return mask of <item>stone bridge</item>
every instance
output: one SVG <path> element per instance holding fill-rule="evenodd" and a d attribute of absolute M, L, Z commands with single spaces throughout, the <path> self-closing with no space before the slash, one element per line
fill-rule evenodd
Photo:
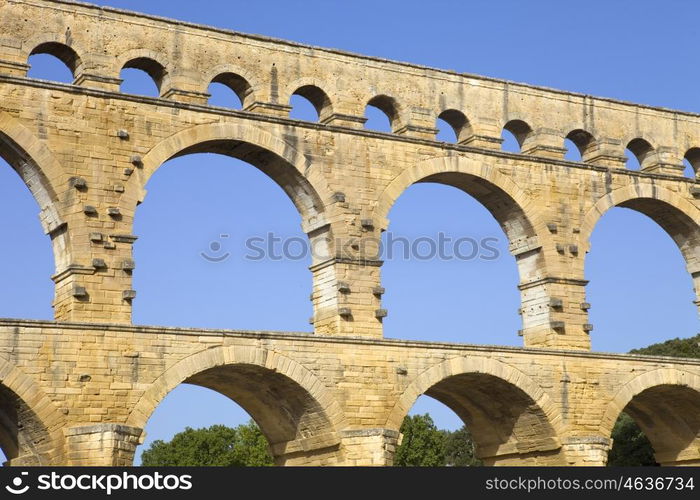
<path fill-rule="evenodd" d="M 700 361 L 656 357 L 591 353 L 583 263 L 597 219 L 614 206 L 632 208 L 654 219 L 678 245 L 699 293 L 700 187 L 683 175 L 683 160 L 700 169 L 700 119 L 697 115 L 407 64 L 61 0 L 0 0 L 0 154 L 21 176 L 39 204 L 41 222 L 54 247 L 55 321 L 0 320 L 0 445 L 11 464 L 129 465 L 149 415 L 168 392 L 182 382 L 207 386 L 235 400 L 259 422 L 278 464 L 391 464 L 402 420 L 420 394 L 432 396 L 453 409 L 474 433 L 480 457 L 488 464 L 604 465 L 613 424 L 622 410 L 632 415 L 650 439 L 661 464 L 700 464 Z M 302 227 L 317 251 L 311 267 L 314 333 L 217 331 L 131 326 L 133 272 L 134 215 L 150 176 L 168 159 L 201 151 L 225 154 L 251 163 L 282 187 L 299 211 Z M 417 182 L 444 183 L 462 190 L 480 201 L 503 227 L 519 269 L 522 325 L 523 348 L 383 340 L 381 262 L 373 250 L 389 223 L 387 214 L 402 192 Z M 72 85 L 27 78 L 29 55 L 51 53 L 73 70 Z M 120 93 L 122 67 L 146 70 L 159 87 L 159 98 Z M 207 88 L 212 81 L 229 86 L 242 100 L 241 110 L 209 106 Z M 317 123 L 289 119 L 291 95 L 306 97 L 318 111 Z M 367 104 L 383 110 L 391 120 L 391 133 L 363 129 Z M 455 129 L 456 144 L 436 140 L 435 119 L 442 118 Z M 502 129 L 513 132 L 522 148 L 519 154 L 500 150 Z M 566 137 L 579 147 L 581 162 L 564 160 Z M 639 158 L 640 170 L 626 169 L 625 148 Z"/>

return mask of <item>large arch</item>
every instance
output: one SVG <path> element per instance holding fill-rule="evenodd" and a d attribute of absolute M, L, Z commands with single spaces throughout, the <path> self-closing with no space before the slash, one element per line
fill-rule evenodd
<path fill-rule="evenodd" d="M 617 391 L 608 405 L 600 424 L 599 432 L 604 436 L 610 436 L 618 416 L 624 411 L 632 417 L 649 439 L 654 449 L 657 462 L 663 464 L 696 465 L 700 464 L 700 374 L 672 368 L 658 368 L 630 378 Z"/>
<path fill-rule="evenodd" d="M 436 399 L 451 408 L 464 422 L 470 430 L 477 446 L 477 455 L 488 465 L 532 465 L 537 464 L 566 465 L 560 438 L 563 434 L 560 414 L 547 393 L 533 380 L 515 368 L 497 360 L 485 358 L 456 357 L 446 360 L 420 373 L 403 392 L 388 416 L 386 428 L 399 429 L 402 421 L 419 396 L 425 394 Z"/>
<path fill-rule="evenodd" d="M 449 155 L 425 160 L 397 175 L 384 189 L 380 195 L 375 213 L 375 218 L 383 230 L 388 227 L 388 213 L 400 195 L 415 182 L 434 182 L 452 185 L 467 192 L 483 204 L 494 216 L 502 226 L 511 241 L 511 246 L 517 246 L 528 239 L 530 244 L 547 238 L 544 230 L 545 226 L 537 213 L 529 209 L 531 204 L 526 194 L 507 176 L 503 174 L 494 166 L 487 165 L 481 160 L 473 159 L 466 155 Z M 505 207 L 497 206 L 504 203 Z M 545 241 L 539 241 L 540 246 Z"/>
<path fill-rule="evenodd" d="M 229 346 L 209 349 L 195 353 L 175 363 L 156 379 L 139 399 L 126 424 L 143 428 L 155 408 L 168 393 L 181 383 L 199 385 L 216 391 L 232 399 L 247 411 L 258 424 L 270 444 L 272 454 L 279 465 L 326 464 L 336 463 L 340 458 L 340 439 L 338 431 L 345 427 L 343 412 L 329 389 L 312 372 L 288 357 L 267 349 L 241 346 Z"/>
<path fill-rule="evenodd" d="M 64 424 L 63 416 L 37 383 L 18 368 L 8 361 L 0 359 L 0 446 L 11 465 L 55 465 L 61 456 L 63 444 L 62 428 Z"/>
<path fill-rule="evenodd" d="M 381 229 L 386 230 L 389 224 L 388 214 L 396 201 L 407 188 L 416 183 L 423 182 L 434 182 L 454 186 L 472 196 L 487 208 L 501 226 L 509 241 L 509 248 L 516 258 L 519 270 L 521 282 L 541 278 L 545 272 L 544 259 L 546 249 L 551 247 L 545 224 L 534 210 L 526 194 L 507 176 L 498 171 L 496 167 L 466 156 L 451 155 L 425 160 L 400 173 L 388 184 L 380 195 L 375 213 L 375 219 Z"/>
<path fill-rule="evenodd" d="M 614 207 L 630 208 L 647 216 L 653 220 L 668 233 L 678 247 L 686 262 L 686 266 L 693 279 L 696 296 L 700 299 L 700 244 L 700 210 L 681 195 L 652 183 L 636 183 L 632 185 L 614 190 L 602 196 L 586 214 L 581 227 L 581 236 L 580 247 L 587 252 L 590 247 L 590 238 L 596 225 L 602 216 L 610 209 Z"/>
<path fill-rule="evenodd" d="M 66 268 L 71 263 L 69 241 L 65 223 L 58 209 L 59 201 L 57 194 L 57 188 L 66 182 L 61 166 L 47 146 L 40 141 L 31 131 L 8 113 L 0 111 L 0 155 L 20 176 L 30 190 L 40 209 L 39 217 L 45 233 L 52 237 L 56 273 Z"/>
<path fill-rule="evenodd" d="M 288 142 L 258 127 L 243 123 L 199 124 L 174 134 L 155 145 L 142 159 L 142 169 L 138 169 L 130 182 L 138 182 L 138 201 L 142 200 L 145 193 L 145 186 L 153 173 L 169 159 L 192 153 L 210 152 L 224 154 L 247 162 L 264 172 L 285 191 L 297 208 L 302 217 L 302 228 L 308 233 L 327 225 L 326 207 L 331 198 L 330 191 L 321 175 L 316 174 L 308 159 Z"/>

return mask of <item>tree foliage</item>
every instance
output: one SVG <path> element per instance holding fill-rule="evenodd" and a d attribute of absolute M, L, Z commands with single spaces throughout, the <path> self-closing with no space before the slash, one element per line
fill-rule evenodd
<path fill-rule="evenodd" d="M 395 466 L 440 466 L 445 464 L 445 445 L 446 437 L 444 433 L 438 430 L 430 416 L 427 414 L 423 415 L 406 416 L 403 421 L 400 430 L 403 436 L 402 441 L 395 454 L 394 461 Z"/>
<path fill-rule="evenodd" d="M 635 422 L 630 416 L 623 412 L 616 422 L 612 433 L 613 445 L 608 456 L 608 466 L 650 466 L 657 465 L 654 456 L 653 447 L 646 436 Z"/>
<path fill-rule="evenodd" d="M 700 358 L 700 333 L 696 336 L 684 339 L 675 338 L 664 342 L 651 345 L 643 348 L 630 350 L 630 353 L 635 354 L 653 355 L 677 357 L 696 358 Z"/>
<path fill-rule="evenodd" d="M 482 465 L 482 461 L 475 456 L 476 448 L 470 432 L 466 426 L 462 426 L 461 428 L 453 432 L 448 431 L 444 431 L 446 435 L 445 446 L 445 465 L 452 466 L 478 466 Z"/>
<path fill-rule="evenodd" d="M 470 433 L 465 426 L 454 432 L 437 429 L 431 417 L 427 414 L 405 417 L 400 430 L 403 436 L 402 441 L 395 454 L 394 466 L 466 466 L 481 465 L 481 461 L 475 457 L 475 446 Z"/>
<path fill-rule="evenodd" d="M 233 428 L 222 425 L 214 425 L 208 428 L 193 429 L 188 427 L 184 431 L 177 434 L 169 441 L 156 440 L 151 445 L 142 455 L 142 465 L 147 466 L 264 466 L 273 465 L 273 461 L 268 451 L 267 441 L 256 424 L 252 420 L 247 424 L 243 424 Z"/>

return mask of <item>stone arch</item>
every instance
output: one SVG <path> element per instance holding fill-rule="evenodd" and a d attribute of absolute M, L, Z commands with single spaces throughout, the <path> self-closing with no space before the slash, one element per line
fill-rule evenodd
<path fill-rule="evenodd" d="M 301 78 L 289 83 L 281 95 L 281 103 L 288 103 L 293 95 L 297 94 L 307 99 L 313 105 L 317 112 L 319 117 L 319 122 L 323 122 L 329 118 L 333 113 L 333 105 L 328 93 L 324 88 L 329 84 L 319 79 L 311 77 L 305 78 Z"/>
<path fill-rule="evenodd" d="M 650 440 L 654 448 L 657 461 L 662 464 L 681 464 L 696 465 L 700 464 L 700 374 L 674 368 L 658 368 L 629 378 L 615 394 L 608 404 L 600 424 L 599 431 L 602 436 L 610 436 L 618 416 L 624 411 L 634 419 Z"/>
<path fill-rule="evenodd" d="M 408 187 L 419 182 L 436 182 L 455 186 L 473 196 L 489 210 L 503 228 L 510 241 L 511 251 L 516 255 L 524 255 L 546 245 L 548 238 L 545 225 L 538 214 L 531 208 L 531 203 L 526 194 L 507 176 L 501 173 L 497 168 L 466 156 L 449 155 L 425 160 L 399 174 L 386 186 L 380 195 L 375 213 L 375 220 L 382 230 L 387 230 L 389 223 L 388 214 L 398 198 Z M 525 280 L 528 273 L 520 277 Z"/>
<path fill-rule="evenodd" d="M 0 359 L 0 445 L 11 464 L 16 465 L 56 465 L 60 459 L 63 446 L 63 435 L 64 417 L 36 382 L 7 360 Z"/>
<path fill-rule="evenodd" d="M 555 247 L 543 221 L 528 196 L 507 176 L 501 173 L 496 166 L 472 158 L 467 154 L 430 158 L 398 174 L 385 188 L 379 197 L 373 220 L 380 229 L 386 230 L 389 224 L 388 213 L 401 194 L 415 182 L 434 182 L 452 186 L 472 196 L 486 208 L 500 225 L 509 241 L 509 250 L 515 259 L 520 281 L 521 304 L 548 297 L 549 292 L 544 284 L 550 275 L 549 262 L 556 262 Z M 523 338 L 526 346 L 540 346 L 552 340 L 538 333 L 549 329 L 549 317 L 536 313 L 536 308 L 522 307 Z"/>
<path fill-rule="evenodd" d="M 580 246 L 587 252 L 590 247 L 590 238 L 597 223 L 604 213 L 616 206 L 632 209 L 648 216 L 667 232 L 677 245 L 686 262 L 686 266 L 693 279 L 696 295 L 700 299 L 700 210 L 679 194 L 652 183 L 637 182 L 631 185 L 611 191 L 600 198 L 585 216 L 581 228 L 581 237 Z"/>
<path fill-rule="evenodd" d="M 436 120 L 441 119 L 450 126 L 454 133 L 457 143 L 463 142 L 471 137 L 473 134 L 472 126 L 468 117 L 463 112 L 456 108 L 446 108 L 437 115 Z"/>
<path fill-rule="evenodd" d="M 340 436 L 338 432 L 345 427 L 343 412 L 330 389 L 308 369 L 291 359 L 277 352 L 262 348 L 242 346 L 221 346 L 197 352 L 173 364 L 155 380 L 139 399 L 127 420 L 128 425 L 143 428 L 152 413 L 160 402 L 169 392 L 182 383 L 196 384 L 217 391 L 238 403 L 253 417 L 270 443 L 271 450 L 278 464 L 328 464 L 339 458 Z"/>
<path fill-rule="evenodd" d="M 201 92 L 206 92 L 209 85 L 214 82 L 223 84 L 229 87 L 239 97 L 243 109 L 258 100 L 258 95 L 260 92 L 260 83 L 255 75 L 244 68 L 235 65 L 227 64 L 223 64 L 215 67 L 206 74 L 204 78 L 204 87 Z M 235 75 L 236 78 L 232 83 L 226 75 Z"/>
<path fill-rule="evenodd" d="M 455 411 L 470 429 L 477 445 L 477 453 L 488 464 L 512 465 L 523 464 L 537 464 L 565 465 L 560 438 L 563 433 L 560 413 L 546 392 L 532 379 L 515 368 L 495 359 L 460 356 L 448 359 L 427 369 L 418 375 L 402 393 L 387 418 L 386 428 L 399 429 L 402 421 L 419 396 L 425 394 L 439 400 Z"/>
<path fill-rule="evenodd" d="M 684 155 L 684 159 L 687 160 L 691 167 L 693 172 L 693 175 L 696 179 L 700 173 L 700 148 L 693 146 L 686 151 Z"/>
<path fill-rule="evenodd" d="M 534 128 L 530 122 L 518 117 L 511 117 L 503 123 L 502 129 L 512 133 L 521 149 L 522 149 L 528 139 L 532 137 L 533 135 Z"/>
<path fill-rule="evenodd" d="M 328 225 L 325 207 L 332 197 L 321 174 L 316 174 L 308 159 L 287 142 L 258 127 L 242 123 L 220 123 L 197 125 L 174 134 L 155 145 L 142 159 L 143 168 L 137 170 L 132 182 L 137 182 L 140 193 L 138 197 L 141 201 L 145 193 L 144 188 L 153 173 L 167 160 L 190 153 L 205 152 L 215 152 L 231 156 L 248 162 L 260 169 L 281 186 L 296 206 L 303 219 L 302 226 L 305 232 L 309 233 Z"/>
<path fill-rule="evenodd" d="M 648 140 L 639 136 L 635 136 L 623 144 L 625 144 L 625 148 L 631 152 L 637 160 L 642 170 L 646 168 L 656 160 L 657 152 L 657 148 Z"/>
<path fill-rule="evenodd" d="M 24 58 L 25 62 L 32 55 L 39 53 L 44 53 L 52 55 L 62 61 L 72 72 L 74 79 L 78 77 L 84 70 L 87 65 L 84 59 L 87 55 L 87 51 L 72 37 L 69 27 L 64 35 L 60 35 L 53 33 L 41 33 L 24 41 L 23 46 Z"/>
<path fill-rule="evenodd" d="M 137 48 L 126 51 L 114 59 L 114 65 L 111 71 L 115 78 L 119 78 L 121 70 L 126 67 L 140 69 L 146 72 L 154 81 L 161 95 L 166 90 L 169 88 L 169 81 L 171 69 L 167 58 L 159 52 L 150 49 L 142 48 Z"/>
<path fill-rule="evenodd" d="M 594 135 L 586 129 L 578 127 L 571 130 L 564 138 L 571 141 L 576 147 L 581 156 L 581 160 L 584 161 L 590 156 L 591 152 L 596 146 L 596 141 Z"/>
<path fill-rule="evenodd" d="M 367 98 L 362 112 L 364 115 L 367 106 L 372 106 L 377 108 L 385 114 L 389 120 L 392 134 L 401 130 L 407 122 L 407 113 L 402 102 L 391 94 L 379 93 L 375 93 Z"/>
<path fill-rule="evenodd" d="M 31 131 L 8 113 L 0 111 L 0 156 L 7 161 L 20 176 L 28 187 L 40 208 L 40 220 L 45 232 L 52 238 L 56 271 L 58 272 L 70 264 L 70 248 L 66 226 L 58 208 L 60 202 L 57 195 L 57 188 L 66 182 L 61 166 L 55 158 L 49 148 L 37 139 Z"/>

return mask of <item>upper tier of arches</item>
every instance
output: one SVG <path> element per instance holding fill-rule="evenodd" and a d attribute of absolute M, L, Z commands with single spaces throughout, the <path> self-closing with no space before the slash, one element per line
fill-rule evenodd
<path fill-rule="evenodd" d="M 82 33 L 69 29 L 66 35 L 47 34 L 31 37 L 24 42 L 15 67 L 28 68 L 28 58 L 35 54 L 50 54 L 64 63 L 74 77 L 73 85 L 118 90 L 123 69 L 137 69 L 146 73 L 153 81 L 161 98 L 207 105 L 209 84 L 223 84 L 236 94 L 244 111 L 288 115 L 292 96 L 300 96 L 308 100 L 316 111 L 317 116 L 309 119 L 323 124 L 358 127 L 363 126 L 366 106 L 376 107 L 385 114 L 390 125 L 386 133 L 437 140 L 437 121 L 448 125 L 454 133 L 455 142 L 464 145 L 499 149 L 502 130 L 513 134 L 523 154 L 565 159 L 567 140 L 573 142 L 583 163 L 683 176 L 696 177 L 700 166 L 700 144 L 696 139 L 700 134 L 700 120 L 696 125 L 694 117 L 684 116 L 681 130 L 673 134 L 672 144 L 668 133 L 672 120 L 660 111 L 644 107 L 643 117 L 638 106 L 602 100 L 598 103 L 581 96 L 569 96 L 569 103 L 562 105 L 560 92 L 547 95 L 543 90 L 508 85 L 499 92 L 525 91 L 531 104 L 502 104 L 501 100 L 493 99 L 494 106 L 484 106 L 484 92 L 497 92 L 498 81 L 487 91 L 466 79 L 434 79 L 428 74 L 395 79 L 386 68 L 367 69 L 364 76 L 339 78 L 331 61 L 326 76 L 319 75 L 316 55 L 303 52 L 292 57 L 301 58 L 292 69 L 284 60 L 289 54 L 279 52 L 280 64 L 272 63 L 270 68 L 263 69 L 259 60 L 253 61 L 239 54 L 230 61 L 226 54 L 217 55 L 217 63 L 208 68 L 190 54 L 174 56 L 143 40 L 142 46 L 129 48 L 107 56 L 95 53 L 94 41 L 82 40 Z M 593 110 L 599 105 L 602 118 L 594 120 L 579 109 L 584 105 Z M 551 110 L 540 104 L 550 101 Z"/>

